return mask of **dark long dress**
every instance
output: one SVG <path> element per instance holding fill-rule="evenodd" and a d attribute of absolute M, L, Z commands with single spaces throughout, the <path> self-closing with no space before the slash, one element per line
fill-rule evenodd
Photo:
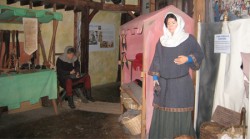
<path fill-rule="evenodd" d="M 193 36 L 189 34 L 189 38 L 176 47 L 163 47 L 159 40 L 157 44 L 154 57 L 149 72 L 149 74 L 158 76 L 161 89 L 160 92 L 154 94 L 154 98 L 153 102 L 154 110 L 149 134 L 149 138 L 156 139 L 165 138 L 170 139 L 182 135 L 190 135 L 194 136 L 194 130 L 192 122 L 191 113 L 193 111 L 194 103 L 194 87 L 191 78 L 189 74 L 189 68 L 194 70 L 198 70 L 203 58 L 203 54 L 199 45 Z M 174 59 L 181 55 L 192 56 L 193 62 L 180 65 L 174 64 Z"/>

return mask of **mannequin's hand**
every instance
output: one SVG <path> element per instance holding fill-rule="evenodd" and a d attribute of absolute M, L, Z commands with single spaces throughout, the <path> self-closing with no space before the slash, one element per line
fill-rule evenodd
<path fill-rule="evenodd" d="M 79 72 L 77 72 L 76 75 L 77 78 L 81 77 L 80 76 Z"/>
<path fill-rule="evenodd" d="M 154 80 L 154 82 L 153 80 L 154 86 L 159 85 L 159 84 L 158 80 Z"/>
<path fill-rule="evenodd" d="M 177 65 L 181 65 L 187 62 L 188 61 L 188 57 L 181 55 L 179 56 L 177 57 L 179 58 L 174 59 L 174 61 Z"/>
<path fill-rule="evenodd" d="M 74 69 L 71 71 L 70 70 L 70 74 L 75 74 L 76 73 Z"/>

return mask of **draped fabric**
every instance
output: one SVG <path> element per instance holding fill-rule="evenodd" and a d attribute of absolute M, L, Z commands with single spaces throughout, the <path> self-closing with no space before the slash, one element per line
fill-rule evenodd
<path fill-rule="evenodd" d="M 250 22 L 250 19 L 239 19 L 241 20 L 237 20 L 229 22 L 225 22 L 222 28 L 226 30 L 222 32 L 229 32 L 231 35 L 231 53 L 229 54 L 221 54 L 220 60 L 219 75 L 217 79 L 216 87 L 215 91 L 213 111 L 216 109 L 217 105 L 221 105 L 222 106 L 238 112 L 240 112 L 241 109 L 244 105 L 248 111 L 248 99 L 246 99 L 246 96 L 244 84 L 244 79 L 243 72 L 241 68 L 242 62 L 241 52 L 249 53 L 250 51 L 250 45 L 249 41 L 250 35 L 250 30 L 249 26 Z"/>
<path fill-rule="evenodd" d="M 216 80 L 218 75 L 218 71 L 220 55 L 214 53 L 214 34 L 218 34 L 221 33 L 221 29 L 222 25 L 221 23 L 202 23 L 201 25 L 200 38 L 199 42 L 204 53 L 204 59 L 201 65 L 200 69 L 200 73 L 198 78 L 200 78 L 199 84 L 196 84 L 200 86 L 197 89 L 199 90 L 198 105 L 197 114 L 198 112 L 196 123 L 196 130 L 198 136 L 199 134 L 200 124 L 206 121 L 210 121 L 211 117 L 212 110 L 213 104 L 214 93 Z"/>
<path fill-rule="evenodd" d="M 29 73 L 23 73 L 7 75 L 8 74 L 2 74 L 0 77 L 0 89 L 1 87 L 0 96 L 1 94 L 0 101 L 0 107 L 4 106 L 8 106 L 8 110 L 19 108 L 21 102 L 28 101 L 32 104 L 34 104 L 38 102 L 41 97 L 48 96 L 49 99 L 56 99 L 57 97 L 57 83 L 56 72 L 52 70 L 42 70 L 37 72 Z"/>
<path fill-rule="evenodd" d="M 214 21 L 214 11 L 213 7 L 214 5 L 212 0 L 206 0 L 205 3 L 206 1 L 205 7 L 206 11 L 205 12 L 205 19 L 206 23 L 213 23 Z"/>
<path fill-rule="evenodd" d="M 195 134 L 192 122 L 192 113 L 191 111 L 187 112 L 174 112 L 162 111 L 158 109 L 154 109 L 153 113 L 153 118 L 152 124 L 150 128 L 149 139 L 172 139 L 179 136 L 184 135 L 188 135 L 194 137 L 195 137 Z"/>

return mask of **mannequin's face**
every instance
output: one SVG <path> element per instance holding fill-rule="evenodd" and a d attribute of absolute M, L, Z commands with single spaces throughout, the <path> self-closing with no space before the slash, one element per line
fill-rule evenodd
<path fill-rule="evenodd" d="M 74 58 L 75 54 L 73 53 L 68 53 L 67 56 L 67 58 L 71 60 L 72 59 Z"/>
<path fill-rule="evenodd" d="M 178 26 L 177 21 L 173 18 L 169 18 L 167 22 L 167 27 L 169 31 L 173 34 L 177 27 Z"/>

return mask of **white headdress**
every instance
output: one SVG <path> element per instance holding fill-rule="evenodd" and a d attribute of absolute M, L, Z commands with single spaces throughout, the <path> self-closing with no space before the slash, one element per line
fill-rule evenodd
<path fill-rule="evenodd" d="M 189 36 L 189 34 L 184 31 L 185 23 L 181 16 L 175 14 L 171 12 L 167 13 L 166 18 L 168 14 L 171 14 L 175 15 L 177 20 L 177 23 L 178 25 L 173 34 L 172 36 L 172 34 L 168 29 L 165 24 L 164 22 L 163 29 L 164 33 L 163 36 L 161 36 L 160 40 L 161 44 L 165 47 L 175 47 L 177 46 L 186 40 Z"/>

